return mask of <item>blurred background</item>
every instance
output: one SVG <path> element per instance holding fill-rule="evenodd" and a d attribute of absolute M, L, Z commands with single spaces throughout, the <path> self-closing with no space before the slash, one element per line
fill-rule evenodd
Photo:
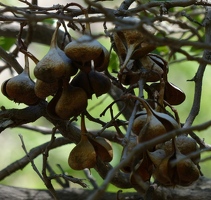
<path fill-rule="evenodd" d="M 21 142 L 19 136 L 20 133 L 23 137 L 27 150 L 29 150 L 50 140 L 51 135 L 45 135 L 35 132 L 26 130 L 22 128 L 15 128 L 11 129 L 7 129 L 0 134 L 0 143 L 1 147 L 0 156 L 0 171 L 13 162 L 25 156 L 25 154 L 21 146 Z M 198 63 L 189 61 L 184 61 L 182 62 L 173 64 L 169 63 L 169 76 L 168 80 L 184 91 L 186 95 L 186 100 L 180 106 L 175 106 L 180 116 L 181 122 L 185 122 L 186 119 L 190 111 L 192 104 L 194 92 L 194 82 L 186 81 L 193 78 L 198 67 Z M 25 168 L 11 175 L 0 182 L 2 184 L 30 188 L 45 189 L 45 186 L 38 176 L 32 168 L 31 164 L 28 164 Z M 68 166 L 67 159 L 70 152 L 74 145 L 66 145 L 64 146 L 50 151 L 49 160 L 50 165 L 57 173 L 61 173 L 56 165 L 60 164 L 67 174 L 79 178 L 86 178 L 83 171 L 74 171 Z M 211 107 L 210 103 L 211 93 L 211 83 L 210 78 L 211 70 L 210 65 L 208 65 L 204 76 L 202 96 L 201 107 L 199 114 L 194 122 L 194 125 L 200 124 L 211 119 Z M 107 104 L 112 101 L 110 97 L 104 95 L 96 99 L 89 100 L 89 107 L 95 107 L 92 111 L 93 116 L 98 117 Z M 40 59 L 46 54 L 50 47 L 34 43 L 32 43 L 29 48 L 30 52 Z M 3 106 L 7 108 L 22 108 L 26 106 L 20 104 L 16 104 L 10 101 L 0 93 L 0 106 Z M 211 143 L 210 128 L 200 132 L 196 132 L 197 135 L 207 143 Z M 211 164 L 210 160 L 209 160 L 200 164 L 204 176 L 211 178 L 210 170 Z M 119 161 L 119 155 L 121 155 L 121 147 L 114 145 L 114 158 L 111 164 L 116 165 Z M 42 118 L 32 124 L 36 126 L 46 127 L 50 129 L 53 127 L 48 121 Z M 58 4 L 58 1 L 54 0 L 48 0 L 44 1 L 38 1 L 39 6 L 44 6 L 49 7 Z M 4 70 L 0 75 L 0 83 L 11 77 L 11 75 L 8 70 Z M 24 4 L 16 0 L 12 0 L 8 1 L 1 1 L 7 5 L 24 6 Z M 121 1 L 115 1 L 109 2 L 104 2 L 103 5 L 114 8 L 118 6 Z M 40 156 L 34 160 L 36 166 L 41 172 L 42 166 L 42 156 Z M 87 125 L 88 129 L 95 129 L 100 128 L 99 124 L 88 122 L 87 120 Z M 96 180 L 100 185 L 103 181 L 92 168 L 91 173 Z M 108 48 L 109 48 L 110 38 L 100 38 L 100 42 Z M 92 30 L 103 31 L 102 25 L 96 24 L 91 26 Z M 110 185 L 108 190 L 113 191 L 118 191 L 114 186 Z M 24 66 L 23 58 L 20 54 L 18 61 Z M 106 121 L 111 120 L 109 115 L 102 118 Z M 64 5 L 70 1 L 60 1 L 59 4 Z M 203 153 L 202 158 L 209 156 L 210 153 Z M 57 183 L 53 182 L 55 184 L 55 188 L 61 188 Z M 72 183 L 71 183 L 71 187 L 81 187 Z M 84 5 L 83 1 L 78 0 L 77 3 Z M 31 61 L 30 69 L 34 67 L 34 65 Z M 98 105 L 101 100 L 105 102 Z M 85 181 L 91 188 L 92 186 L 86 181 Z M 178 59 L 182 58 L 179 54 Z M 58 134 L 57 137 L 61 137 Z"/>

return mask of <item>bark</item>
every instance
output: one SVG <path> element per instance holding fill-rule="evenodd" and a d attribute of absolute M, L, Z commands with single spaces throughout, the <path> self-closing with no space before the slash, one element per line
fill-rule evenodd
<path fill-rule="evenodd" d="M 211 180 L 206 178 L 202 177 L 197 182 L 192 185 L 188 187 L 182 187 L 168 188 L 160 187 L 153 191 L 153 189 L 149 191 L 146 200 L 200 200 L 205 200 L 210 199 L 211 195 Z M 9 200 L 48 200 L 52 200 L 50 193 L 46 190 L 39 190 L 22 188 L 14 187 L 10 186 L 0 185 L 0 199 Z M 57 193 L 60 199 L 61 200 L 86 200 L 89 195 L 94 191 L 92 190 L 77 189 L 71 188 L 65 188 L 67 189 L 57 190 Z M 103 195 L 99 200 L 117 200 L 115 199 L 124 200 L 139 200 L 143 199 L 143 196 L 137 193 L 133 192 L 128 193 L 123 191 L 114 193 L 108 192 Z"/>

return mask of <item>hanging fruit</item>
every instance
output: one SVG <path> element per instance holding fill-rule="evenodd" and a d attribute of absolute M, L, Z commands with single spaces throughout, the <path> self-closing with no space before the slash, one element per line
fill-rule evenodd
<path fill-rule="evenodd" d="M 68 163 L 71 168 L 75 170 L 82 170 L 86 168 L 88 168 L 89 169 L 94 167 L 96 163 L 96 157 L 97 155 L 93 146 L 88 139 L 87 132 L 85 125 L 84 117 L 82 114 L 81 121 L 81 139 L 79 143 L 73 148 L 69 155 L 68 159 Z"/>
<path fill-rule="evenodd" d="M 80 114 L 86 110 L 87 104 L 87 95 L 85 91 L 81 88 L 72 86 L 71 84 L 68 84 L 63 86 L 61 95 L 56 103 L 55 108 L 55 112 L 57 116 L 58 116 L 62 119 L 68 119 L 72 117 L 80 115 Z"/>
<path fill-rule="evenodd" d="M 57 26 L 51 40 L 50 49 L 47 53 L 37 64 L 34 69 L 34 74 L 36 78 L 41 80 L 45 82 L 53 82 L 57 81 L 62 78 L 69 79 L 69 77 L 74 75 L 76 74 L 78 69 L 72 66 L 72 62 L 58 46 L 57 43 L 57 37 L 60 25 L 62 25 L 58 22 L 57 21 Z"/>
<path fill-rule="evenodd" d="M 38 103 L 40 99 L 37 97 L 34 90 L 35 84 L 30 77 L 29 72 L 29 61 L 27 56 L 25 54 L 25 67 L 22 73 L 7 80 L 2 84 L 1 90 L 4 95 L 9 99 L 14 101 L 15 102 L 19 103 L 23 103 L 27 105 L 34 105 Z"/>

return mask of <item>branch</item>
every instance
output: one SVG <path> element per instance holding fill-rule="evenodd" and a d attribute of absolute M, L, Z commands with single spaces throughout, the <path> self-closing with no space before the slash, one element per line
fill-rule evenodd
<path fill-rule="evenodd" d="M 170 188 L 158 187 L 158 189 L 152 191 L 153 196 L 150 200 L 167 200 L 171 199 L 178 200 L 206 200 L 210 198 L 211 194 L 211 190 L 209 186 L 211 185 L 211 179 L 201 178 L 191 186 L 187 187 L 180 187 Z M 48 200 L 52 200 L 51 196 L 47 190 L 40 190 L 21 188 L 8 186 L 0 185 L 0 199 L 9 200 L 14 200 L 29 199 L 38 200 L 43 199 Z M 82 199 L 87 200 L 87 197 L 93 193 L 93 190 L 76 189 L 72 188 L 65 189 L 56 191 L 60 199 L 61 200 L 69 200 L 71 197 L 71 200 L 80 200 Z M 131 192 L 118 192 L 118 198 L 116 193 L 108 192 L 102 196 L 97 200 L 118 200 L 116 199 L 125 200 L 139 200 L 145 198 L 139 194 Z"/>
<path fill-rule="evenodd" d="M 198 68 L 197 72 L 193 80 L 195 83 L 195 87 L 194 98 L 191 110 L 188 116 L 184 125 L 184 127 L 188 127 L 191 126 L 196 116 L 198 115 L 200 108 L 201 101 L 202 87 L 203 76 L 207 65 L 206 63 L 201 63 Z M 205 19 L 205 42 L 206 44 L 210 44 L 211 42 L 211 8 L 209 7 L 207 7 L 207 11 Z M 211 61 L 211 50 L 206 49 L 204 52 L 203 56 L 203 60 L 204 59 Z"/>

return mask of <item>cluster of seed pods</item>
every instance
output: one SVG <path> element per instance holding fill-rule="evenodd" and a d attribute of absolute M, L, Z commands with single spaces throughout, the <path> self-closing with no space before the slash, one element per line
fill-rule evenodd
<path fill-rule="evenodd" d="M 94 94 L 98 97 L 105 93 L 107 93 L 111 85 L 110 79 L 102 72 L 108 67 L 109 59 L 109 54 L 106 48 L 97 41 L 90 36 L 92 35 L 83 35 L 76 40 L 71 42 L 65 47 L 64 51 L 59 48 L 57 44 L 57 37 L 60 25 L 60 23 L 58 22 L 50 44 L 50 48 L 46 55 L 39 61 L 38 60 L 34 69 L 34 74 L 37 79 L 35 83 L 29 76 L 29 65 L 27 55 L 25 61 L 26 65 L 24 71 L 20 74 L 4 82 L 2 86 L 2 93 L 11 100 L 29 105 L 34 105 L 38 103 L 40 99 L 45 99 L 49 96 L 53 96 L 53 97 L 48 104 L 47 109 L 50 116 L 57 119 L 69 119 L 72 117 L 80 115 L 86 109 L 88 99 L 91 99 L 93 94 Z"/>
<path fill-rule="evenodd" d="M 68 119 L 72 117 L 77 116 L 86 110 L 88 99 L 91 99 L 94 93 L 97 97 L 109 91 L 111 84 L 110 79 L 105 76 L 102 72 L 108 67 L 109 59 L 109 54 L 105 47 L 89 35 L 83 35 L 79 38 L 67 44 L 63 52 L 57 45 L 57 36 L 60 24 L 58 23 L 57 27 L 52 38 L 50 49 L 46 55 L 38 62 L 34 70 L 34 74 L 38 81 L 35 83 L 35 92 L 39 98 L 46 98 L 49 94 L 54 95 L 47 108 L 49 115 L 55 118 Z M 39 84 L 48 84 L 49 87 L 46 86 L 46 94 L 44 88 Z"/>
<path fill-rule="evenodd" d="M 168 71 L 168 64 L 164 59 L 157 55 L 150 52 L 156 48 L 156 47 L 148 41 L 146 37 L 141 32 L 134 30 L 125 30 L 114 33 L 114 42 L 121 65 L 118 75 L 119 82 L 124 85 L 138 85 L 138 81 L 142 79 L 144 82 L 145 86 L 143 87 L 148 95 L 148 98 L 138 98 L 140 106 L 139 107 L 132 125 L 131 135 L 127 144 L 123 149 L 122 156 L 123 160 L 137 144 L 143 143 L 149 141 L 181 127 L 180 123 L 170 114 L 165 109 L 166 105 L 172 106 L 181 104 L 185 99 L 185 94 L 175 85 L 168 81 L 167 77 Z M 170 140 L 147 149 L 139 155 L 135 155 L 133 161 L 124 166 L 121 170 L 126 173 L 130 173 L 130 180 L 132 185 L 142 191 L 148 190 L 152 176 L 156 183 L 166 186 L 173 186 L 178 185 L 185 186 L 189 185 L 198 179 L 200 175 L 200 171 L 198 167 L 199 156 L 188 158 L 187 155 L 198 150 L 198 147 L 196 141 L 187 135 L 180 135 Z"/>

